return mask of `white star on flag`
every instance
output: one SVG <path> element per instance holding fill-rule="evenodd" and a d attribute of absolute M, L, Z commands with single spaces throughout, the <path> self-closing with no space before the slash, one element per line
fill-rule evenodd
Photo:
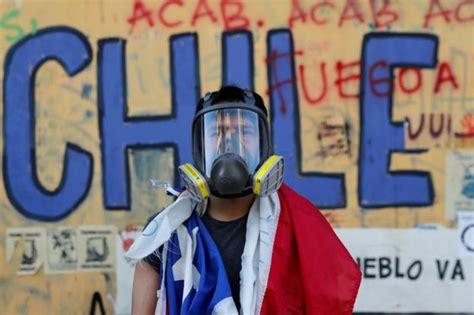
<path fill-rule="evenodd" d="M 192 239 L 187 229 L 182 224 L 176 231 L 178 239 L 179 247 L 181 253 L 181 257 L 172 267 L 173 276 L 175 281 L 184 280 L 183 297 L 183 302 L 191 290 L 191 287 L 197 290 L 200 278 L 200 274 L 198 270 L 193 264 L 193 260 L 196 249 L 196 235 L 200 227 L 195 227 L 192 231 Z"/>

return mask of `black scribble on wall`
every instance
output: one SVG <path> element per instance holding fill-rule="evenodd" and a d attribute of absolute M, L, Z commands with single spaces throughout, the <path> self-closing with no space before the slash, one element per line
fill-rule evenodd
<path fill-rule="evenodd" d="M 321 156 L 322 158 L 339 156 L 344 155 L 351 156 L 351 145 L 349 135 L 349 127 L 346 122 L 336 123 L 330 123 L 325 119 L 318 125 L 317 138 L 320 148 L 321 148 L 317 155 Z"/>
<path fill-rule="evenodd" d="M 59 252 L 59 256 L 60 262 L 70 263 L 78 261 L 75 254 L 75 249 L 73 237 L 71 231 L 65 230 L 53 235 L 53 249 Z"/>
<path fill-rule="evenodd" d="M 21 262 L 22 265 L 33 265 L 38 257 L 38 252 L 36 247 L 35 240 L 31 239 L 29 239 L 25 241 L 25 249 L 23 252 Z"/>
<path fill-rule="evenodd" d="M 100 293 L 98 292 L 94 292 L 91 302 L 90 306 L 89 315 L 95 315 L 96 313 L 96 308 L 98 304 L 100 312 L 101 315 L 105 315 L 106 314 L 105 310 Z"/>

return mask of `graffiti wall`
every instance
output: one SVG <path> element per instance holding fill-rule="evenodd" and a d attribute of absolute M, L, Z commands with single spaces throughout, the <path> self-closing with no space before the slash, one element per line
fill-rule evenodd
<path fill-rule="evenodd" d="M 226 83 L 254 89 L 263 96 L 271 114 L 272 134 L 276 153 L 286 158 L 285 182 L 319 206 L 361 267 L 364 281 L 355 310 L 387 312 L 474 312 L 474 0 L 257 0 L 129 0 L 63 1 L 5 0 L 0 3 L 1 115 L 0 256 L 0 303 L 5 314 L 129 313 L 131 268 L 122 257 L 147 218 L 173 201 L 163 188 L 150 186 L 150 178 L 167 182 L 176 188 L 181 187 L 176 165 L 191 161 L 191 121 L 199 96 Z"/>

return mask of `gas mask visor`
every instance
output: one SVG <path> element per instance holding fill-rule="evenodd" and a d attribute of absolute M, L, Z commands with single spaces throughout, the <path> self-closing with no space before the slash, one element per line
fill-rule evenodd
<path fill-rule="evenodd" d="M 200 121 L 194 122 L 197 124 L 201 123 L 202 129 L 201 135 L 202 137 L 202 169 L 206 177 L 211 178 L 214 170 L 219 161 L 223 159 L 235 160 L 242 164 L 248 172 L 247 176 L 253 174 L 260 162 L 268 153 L 266 134 L 261 126 L 258 115 L 256 112 L 245 109 L 235 108 L 226 108 L 208 112 L 199 117 Z"/>

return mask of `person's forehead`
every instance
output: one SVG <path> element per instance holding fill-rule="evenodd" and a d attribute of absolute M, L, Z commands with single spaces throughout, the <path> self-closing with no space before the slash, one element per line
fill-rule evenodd
<path fill-rule="evenodd" d="M 207 119 L 206 122 L 206 127 L 212 127 L 230 124 L 235 125 L 240 125 L 256 127 L 257 123 L 257 117 L 250 117 L 253 115 L 240 115 L 236 113 L 225 113 L 222 115 L 218 115 L 214 117 L 211 119 Z"/>

